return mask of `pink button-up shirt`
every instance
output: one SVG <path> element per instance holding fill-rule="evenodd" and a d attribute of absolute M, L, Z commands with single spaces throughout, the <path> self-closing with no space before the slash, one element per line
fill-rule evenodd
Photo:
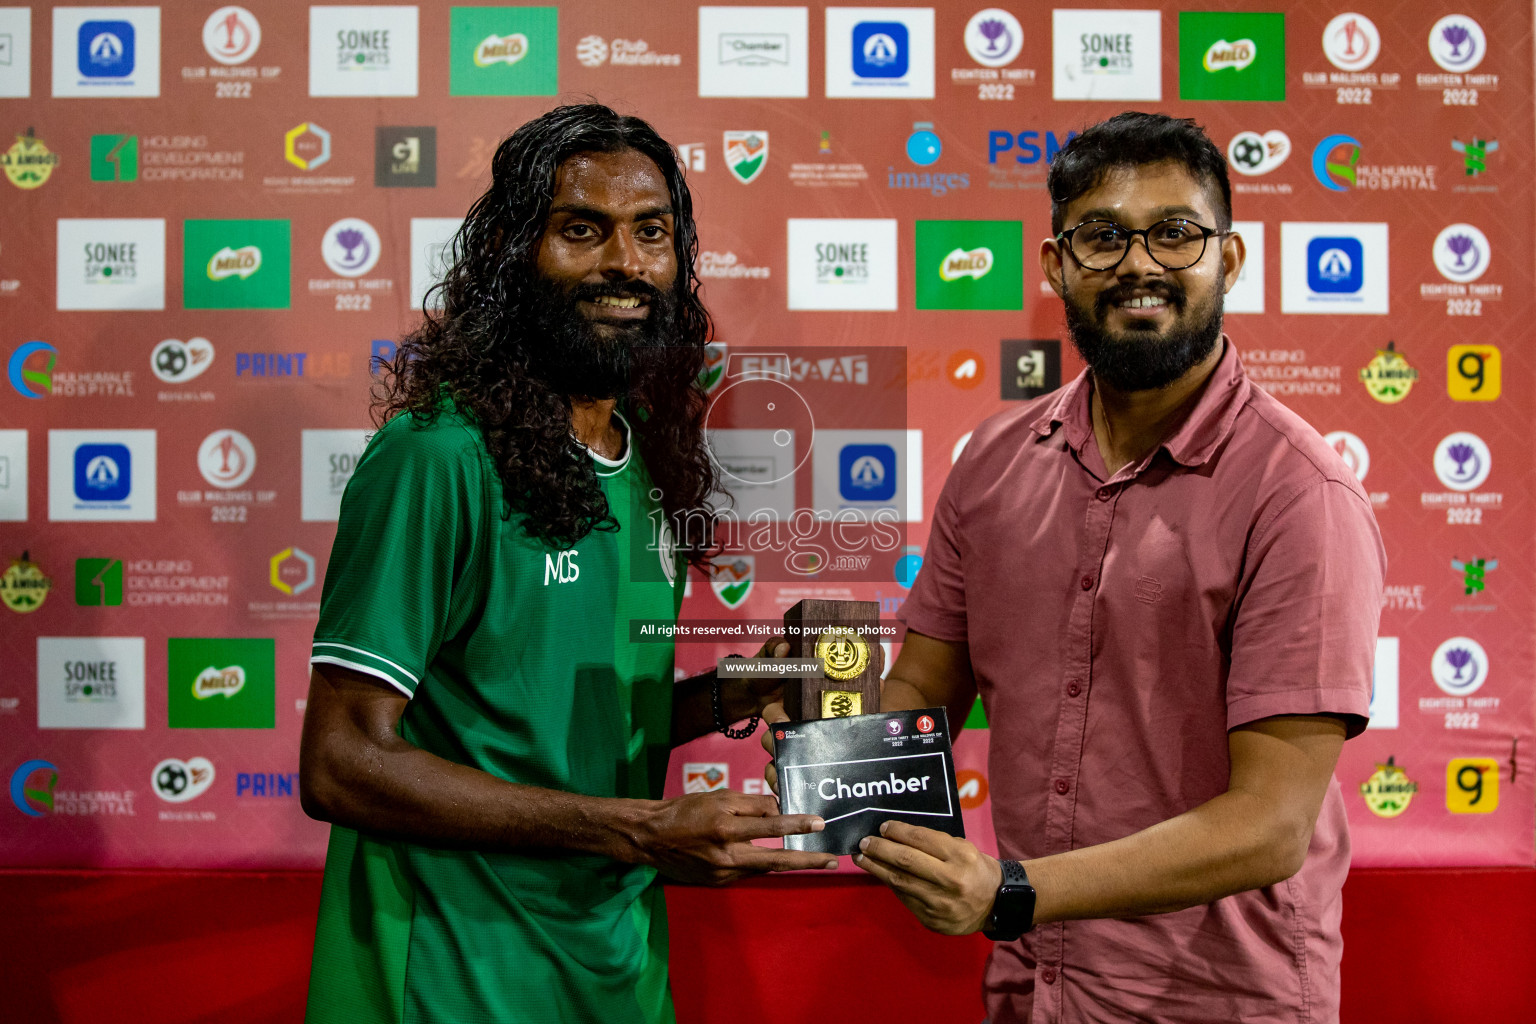
<path fill-rule="evenodd" d="M 1109 476 L 1093 436 L 1087 374 L 1058 392 L 990 418 L 976 430 L 939 497 L 926 558 L 901 615 L 909 628 L 940 639 L 966 642 L 991 729 L 989 776 L 997 838 L 1003 857 L 1024 860 L 1112 841 L 1178 815 L 1226 791 L 1229 773 L 1228 730 L 1269 716 L 1326 713 L 1345 716 L 1351 737 L 1365 728 L 1386 560 L 1368 499 L 1350 471 L 1311 426 L 1247 380 L 1233 345 L 1224 339 L 1224 355 L 1183 424 L 1151 454 Z M 1338 1019 L 1341 889 L 1350 862 L 1347 821 L 1339 785 L 1330 783 L 1303 868 L 1285 882 L 1167 915 L 1045 924 L 1018 942 L 997 944 L 986 971 L 986 1000 L 992 1024 L 1131 1021 L 1314 1024 Z"/>

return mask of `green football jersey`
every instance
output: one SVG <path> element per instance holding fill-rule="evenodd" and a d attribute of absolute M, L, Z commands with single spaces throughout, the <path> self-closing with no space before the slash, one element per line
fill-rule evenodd
<path fill-rule="evenodd" d="M 564 552 L 528 537 L 520 514 L 503 519 L 502 485 L 478 430 L 467 417 L 446 410 L 429 426 L 402 414 L 374 435 L 345 491 L 311 659 L 368 673 L 410 697 L 400 723 L 401 736 L 427 751 L 513 782 L 600 797 L 660 798 L 669 755 L 673 649 L 671 643 L 632 643 L 631 619 L 676 620 L 684 577 L 668 536 L 654 538 L 661 517 L 647 470 L 631 444 L 619 462 L 592 457 L 619 531 L 595 531 Z M 665 903 L 655 870 L 582 854 L 521 855 L 436 848 L 380 838 L 334 825 L 328 849 L 306 1019 L 310 1022 L 671 1022 Z"/>

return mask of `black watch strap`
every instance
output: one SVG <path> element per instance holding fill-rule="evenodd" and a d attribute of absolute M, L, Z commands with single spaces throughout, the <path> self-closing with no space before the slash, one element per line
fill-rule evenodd
<path fill-rule="evenodd" d="M 1022 864 L 1015 860 L 1001 860 L 1002 880 L 997 891 L 992 910 L 983 929 L 983 934 L 994 941 L 1013 941 L 1033 929 L 1036 893 Z"/>

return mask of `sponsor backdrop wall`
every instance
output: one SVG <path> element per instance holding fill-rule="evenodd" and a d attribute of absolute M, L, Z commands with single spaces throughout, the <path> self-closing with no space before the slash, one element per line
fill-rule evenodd
<path fill-rule="evenodd" d="M 488 157 L 508 130 L 564 99 L 594 97 L 650 119 L 675 146 L 697 197 L 706 298 L 719 323 L 709 381 L 719 395 L 734 353 L 780 353 L 785 375 L 828 408 L 858 409 L 897 365 L 905 423 L 826 422 L 815 463 L 789 479 L 789 503 L 895 510 L 908 534 L 852 578 L 771 574 L 745 549 L 690 585 L 685 618 L 774 620 L 802 596 L 872 599 L 891 618 L 919 569 L 932 508 L 954 456 L 983 417 L 1054 388 L 1080 370 L 1034 256 L 1049 227 L 1045 170 L 1073 131 L 1127 107 L 1195 116 L 1228 155 L 1248 265 L 1228 302 L 1228 330 L 1252 377 L 1321 430 L 1371 494 L 1390 558 L 1370 731 L 1347 745 L 1340 766 L 1359 865 L 1527 865 L 1533 860 L 1533 354 L 1516 333 L 1532 321 L 1531 9 L 1526 3 L 1233 5 L 1241 11 L 1040 7 L 729 7 L 572 3 L 557 7 L 305 6 L 248 1 L 247 6 L 0 6 L 0 351 L 8 376 L 0 391 L 0 777 L 7 782 L 0 864 L 15 866 L 316 866 L 327 831 L 301 814 L 295 788 L 310 642 L 341 493 L 369 431 L 370 363 L 415 322 L 445 241 L 488 180 Z M 677 752 L 670 790 L 761 789 L 759 746 L 714 737 Z M 955 748 L 971 835 L 990 846 L 985 718 L 978 710 Z M 746 429 L 721 448 L 770 505 L 780 498 Z M 745 644 L 679 646 L 679 668 L 692 673 Z"/>

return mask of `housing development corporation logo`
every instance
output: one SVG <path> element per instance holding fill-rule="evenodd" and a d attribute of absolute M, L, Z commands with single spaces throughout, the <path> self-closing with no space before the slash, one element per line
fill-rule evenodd
<path fill-rule="evenodd" d="M 450 15 L 450 94 L 456 96 L 553 96 L 558 92 L 558 7 L 452 7 Z"/>
<path fill-rule="evenodd" d="M 1179 16 L 1180 98 L 1198 100 L 1281 101 L 1285 100 L 1285 14 L 1277 13 L 1231 12 L 1181 12 Z"/>

